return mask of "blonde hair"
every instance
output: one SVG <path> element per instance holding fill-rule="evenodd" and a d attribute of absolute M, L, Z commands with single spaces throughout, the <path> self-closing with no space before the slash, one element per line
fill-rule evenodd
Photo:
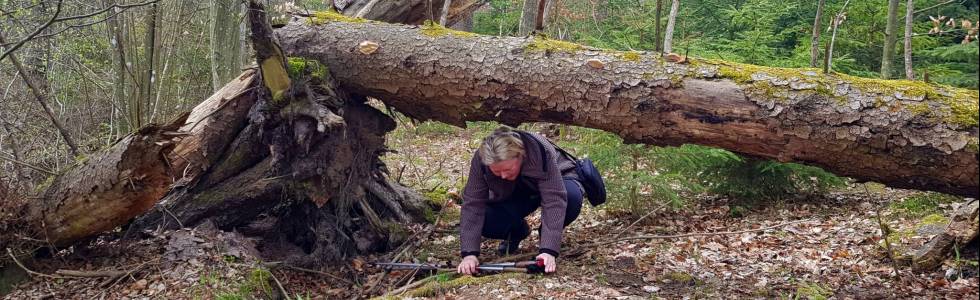
<path fill-rule="evenodd" d="M 495 130 L 492 134 L 485 139 L 478 150 L 481 160 L 484 165 L 488 165 L 510 159 L 523 157 L 525 152 L 523 142 L 519 134 L 510 127 L 506 126 L 501 126 Z"/>

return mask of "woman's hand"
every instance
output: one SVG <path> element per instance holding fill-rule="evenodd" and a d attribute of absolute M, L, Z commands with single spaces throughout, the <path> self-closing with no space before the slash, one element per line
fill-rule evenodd
<path fill-rule="evenodd" d="M 557 267 L 556 258 L 550 254 L 546 253 L 540 253 L 536 258 L 536 259 L 540 259 L 544 261 L 545 273 L 552 273 L 556 271 L 556 265 Z"/>
<path fill-rule="evenodd" d="M 457 272 L 460 274 L 474 275 L 477 274 L 477 268 L 479 265 L 479 261 L 477 257 L 473 255 L 469 255 L 465 257 L 460 263 L 457 268 Z"/>

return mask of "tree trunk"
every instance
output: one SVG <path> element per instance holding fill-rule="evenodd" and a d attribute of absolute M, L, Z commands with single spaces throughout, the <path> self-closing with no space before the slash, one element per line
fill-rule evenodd
<path fill-rule="evenodd" d="M 623 52 L 588 49 L 574 44 L 542 39 L 457 36 L 451 32 L 441 36 L 404 26 L 387 24 L 325 22 L 318 26 L 299 20 L 278 30 L 285 51 L 291 55 L 316 59 L 326 64 L 343 86 L 351 92 L 377 98 L 417 119 L 432 119 L 463 126 L 465 121 L 496 120 L 511 124 L 538 121 L 579 125 L 614 132 L 628 141 L 662 145 L 699 144 L 719 147 L 757 157 L 800 162 L 822 167 L 837 174 L 903 187 L 974 196 L 978 195 L 977 140 L 977 91 L 919 83 L 872 80 L 842 75 L 823 75 L 801 70 L 771 68 L 700 59 L 684 64 L 666 63 L 650 53 L 642 53 L 639 60 L 626 59 Z M 367 54 L 349 49 L 365 41 L 377 42 L 383 50 Z"/>
<path fill-rule="evenodd" d="M 663 44 L 662 43 L 661 27 L 662 9 L 662 4 L 663 0 L 656 0 L 655 29 L 655 52 L 661 52 Z"/>
<path fill-rule="evenodd" d="M 240 41 L 239 15 L 241 11 L 240 0 L 212 0 L 210 4 L 210 28 L 211 72 L 213 91 L 218 90 L 240 73 L 241 52 Z"/>
<path fill-rule="evenodd" d="M 162 126 L 151 125 L 127 136 L 108 149 L 96 154 L 79 166 L 57 177 L 46 190 L 40 202 L 30 206 L 30 219 L 36 229 L 35 236 L 57 247 L 68 246 L 93 234 L 110 230 L 143 213 L 154 205 L 166 192 L 172 177 L 163 154 L 173 147 L 172 132 L 176 127 L 172 125 Z"/>
<path fill-rule="evenodd" d="M 897 13 L 899 5 L 899 0 L 889 0 L 886 26 L 885 33 L 885 38 L 883 46 L 883 51 L 881 63 L 881 78 L 886 79 L 890 78 L 892 69 L 892 66 L 894 58 L 895 46 L 897 38 L 896 34 L 898 21 L 897 20 Z"/>
<path fill-rule="evenodd" d="M 815 15 L 812 31 L 811 44 L 810 63 L 810 67 L 819 67 L 819 62 L 818 58 L 819 56 L 819 42 L 821 27 L 821 22 L 824 6 L 826 0 L 819 0 L 817 6 L 816 17 Z"/>
<path fill-rule="evenodd" d="M 524 0 L 522 8 L 521 18 L 519 23 L 518 36 L 526 36 L 532 32 L 535 28 L 536 21 L 536 17 L 538 16 L 540 0 Z"/>
<path fill-rule="evenodd" d="M 443 6 L 442 7 L 440 11 L 440 15 L 439 24 L 444 27 L 447 26 L 447 18 L 448 16 L 449 8 L 452 2 L 452 0 L 444 0 Z"/>
<path fill-rule="evenodd" d="M 668 22 L 665 31 L 664 35 L 663 48 L 663 53 L 672 53 L 672 43 L 676 22 L 676 18 L 678 13 L 680 2 L 679 0 L 673 0 L 668 18 Z"/>
<path fill-rule="evenodd" d="M 907 2 L 905 24 L 904 47 L 904 61 L 906 77 L 907 80 L 914 80 L 914 74 L 912 56 L 912 37 L 914 13 L 914 0 L 908 0 Z"/>
<path fill-rule="evenodd" d="M 539 23 L 541 23 L 541 30 L 545 30 L 551 28 L 551 24 L 555 8 L 556 0 L 542 0 L 543 10 L 540 12 Z"/>

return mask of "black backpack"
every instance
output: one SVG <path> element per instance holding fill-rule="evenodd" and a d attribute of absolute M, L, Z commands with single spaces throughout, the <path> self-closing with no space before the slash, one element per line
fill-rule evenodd
<path fill-rule="evenodd" d="M 606 199 L 606 190 L 604 182 L 600 172 L 595 166 L 592 160 L 588 158 L 579 159 L 561 148 L 549 139 L 545 138 L 558 152 L 572 160 L 576 166 L 575 172 L 578 176 L 579 181 L 582 185 L 590 204 L 595 207 L 605 203 Z M 542 162 L 547 162 L 547 152 L 541 144 Z M 528 140 L 533 138 L 530 134 L 522 131 L 517 131 L 523 135 L 527 135 Z M 544 167 L 547 168 L 547 163 Z"/>

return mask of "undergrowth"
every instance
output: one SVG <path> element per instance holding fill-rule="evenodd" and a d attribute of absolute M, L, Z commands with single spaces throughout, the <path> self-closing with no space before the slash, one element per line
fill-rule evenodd
<path fill-rule="evenodd" d="M 570 128 L 572 138 L 558 142 L 561 146 L 576 153 L 581 157 L 590 157 L 603 172 L 610 195 L 609 208 L 631 214 L 642 214 L 652 208 L 664 205 L 674 208 L 681 208 L 687 204 L 692 195 L 706 193 L 726 196 L 739 203 L 733 210 L 734 215 L 742 214 L 739 210 L 767 201 L 776 201 L 792 197 L 823 193 L 833 188 L 845 186 L 845 180 L 819 168 L 804 165 L 746 158 L 726 150 L 696 145 L 685 145 L 678 147 L 662 147 L 624 144 L 618 136 L 598 130 L 583 128 Z"/>

